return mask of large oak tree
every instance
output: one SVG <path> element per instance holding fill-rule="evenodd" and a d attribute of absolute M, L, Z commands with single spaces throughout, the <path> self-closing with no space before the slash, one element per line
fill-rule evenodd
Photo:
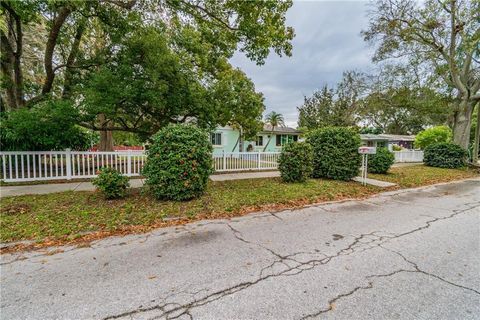
<path fill-rule="evenodd" d="M 413 0 L 376 0 L 372 5 L 370 12 L 370 23 L 368 29 L 363 32 L 365 40 L 379 44 L 374 60 L 378 61 L 392 59 L 392 58 L 423 63 L 428 66 L 424 69 L 434 71 L 423 76 L 440 77 L 443 81 L 444 86 L 453 91 L 455 98 L 455 107 L 452 112 L 454 133 L 454 142 L 464 148 L 468 148 L 472 114 L 475 106 L 480 100 L 480 45 L 480 2 L 468 0 L 428 0 L 420 2 Z"/>
<path fill-rule="evenodd" d="M 290 55 L 293 29 L 285 25 L 285 15 L 292 1 L 244 1 L 148 0 L 142 1 L 126 0 L 70 1 L 27 0 L 23 1 L 1 0 L 2 23 L 0 29 L 2 47 L 1 66 L 3 85 L 1 95 L 2 110 L 27 108 L 47 99 L 69 100 L 80 108 L 84 116 L 81 125 L 106 133 L 112 130 L 122 130 L 148 134 L 170 121 L 181 121 L 193 116 L 210 125 L 214 122 L 240 122 L 253 129 L 252 122 L 258 121 L 263 105 L 263 98 L 254 91 L 253 85 L 244 74 L 230 66 L 227 60 L 237 49 L 257 63 L 262 65 L 271 51 L 281 55 Z M 243 106 L 238 107 L 227 100 L 235 91 L 243 94 L 238 99 Z M 251 102 L 254 110 L 249 118 L 245 105 Z M 153 90 L 161 87 L 159 95 L 153 96 Z M 143 60 L 142 51 L 151 57 Z M 158 48 L 151 42 L 158 40 Z M 109 82 L 111 86 L 101 87 Z M 142 88 L 147 89 L 142 96 Z M 155 32 L 146 33 L 147 29 Z"/>

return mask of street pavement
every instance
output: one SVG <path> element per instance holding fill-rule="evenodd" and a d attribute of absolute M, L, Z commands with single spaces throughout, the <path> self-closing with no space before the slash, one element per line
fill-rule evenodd
<path fill-rule="evenodd" d="M 160 229 L 147 234 L 108 238 L 81 248 L 65 247 L 21 254 L 3 255 L 1 259 L 1 319 L 316 319 L 480 319 L 480 178 L 412 190 L 389 192 L 361 201 L 350 201 L 325 204 L 274 213 L 265 212 L 234 219 L 202 221 L 184 226 Z"/>

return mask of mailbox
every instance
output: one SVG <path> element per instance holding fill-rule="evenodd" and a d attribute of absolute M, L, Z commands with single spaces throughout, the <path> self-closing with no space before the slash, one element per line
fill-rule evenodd
<path fill-rule="evenodd" d="M 376 147 L 371 147 L 361 146 L 363 147 L 359 147 L 358 152 L 360 154 L 376 154 Z"/>

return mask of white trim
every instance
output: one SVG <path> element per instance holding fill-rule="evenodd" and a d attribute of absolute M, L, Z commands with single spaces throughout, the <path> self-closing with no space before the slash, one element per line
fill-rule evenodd
<path fill-rule="evenodd" d="M 211 145 L 215 148 L 220 148 L 224 146 L 225 145 L 224 142 L 224 136 L 223 132 L 219 132 L 215 131 L 217 132 L 212 132 L 212 134 L 217 135 L 215 134 L 220 134 L 220 136 L 221 144 L 217 145 L 218 144 L 213 144 Z M 210 140 L 212 140 L 211 138 L 210 136 Z"/>

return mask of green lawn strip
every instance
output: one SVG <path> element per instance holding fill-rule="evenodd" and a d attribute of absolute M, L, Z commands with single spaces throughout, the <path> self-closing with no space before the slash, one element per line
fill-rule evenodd
<path fill-rule="evenodd" d="M 402 188 L 409 188 L 438 183 L 464 179 L 479 176 L 478 171 L 466 168 L 456 169 L 448 169 L 424 166 L 426 165 L 419 165 L 404 167 L 392 167 L 387 174 L 368 174 L 369 179 L 370 178 L 396 183 Z"/>
<path fill-rule="evenodd" d="M 361 186 L 359 183 L 316 179 L 302 184 L 285 184 L 278 178 L 269 178 L 218 182 L 210 182 L 206 194 L 198 199 L 186 202 L 158 201 L 133 189 L 125 199 L 107 201 L 102 198 L 100 194 L 92 192 L 66 192 L 42 195 L 33 195 L 3 198 L 1 202 L 1 242 L 8 242 L 22 240 L 35 240 L 68 238 L 73 239 L 87 232 L 98 231 L 115 231 L 130 226 L 149 226 L 160 222 L 167 217 L 192 217 L 200 215 L 205 218 L 212 218 L 238 215 L 260 209 L 266 206 L 291 207 L 308 203 L 359 197 L 377 192 L 378 188 Z"/>
<path fill-rule="evenodd" d="M 170 217 L 191 218 L 195 217 L 209 219 L 236 216 L 255 211 L 268 209 L 275 210 L 326 201 L 363 197 L 380 192 L 381 189 L 352 182 L 312 179 L 305 183 L 291 184 L 284 183 L 278 178 L 239 180 L 209 183 L 206 193 L 198 199 L 186 202 L 159 201 L 141 193 L 139 189 L 132 189 L 125 199 L 105 201 L 99 193 L 91 192 L 66 192 L 42 195 L 33 195 L 2 198 L 0 210 L 0 241 L 5 242 L 24 240 L 34 240 L 41 242 L 47 240 L 73 240 L 89 232 L 102 231 L 115 233 L 135 227 L 146 228 L 162 224 L 165 218 Z M 478 176 L 475 171 L 464 169 L 444 169 L 421 166 L 391 168 L 389 175 L 371 174 L 368 177 L 397 183 L 401 188 L 412 187 Z"/>

